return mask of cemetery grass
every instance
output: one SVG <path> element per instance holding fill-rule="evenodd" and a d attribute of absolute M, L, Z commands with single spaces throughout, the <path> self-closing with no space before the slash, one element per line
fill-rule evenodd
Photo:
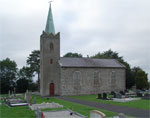
<path fill-rule="evenodd" d="M 125 106 L 133 108 L 144 109 L 149 110 L 150 108 L 150 100 L 142 100 L 144 99 L 134 101 L 124 102 L 117 102 L 108 100 L 96 99 L 97 97 L 97 95 L 83 95 L 79 96 L 69 96 L 72 98 L 79 99 L 87 101 L 96 102 L 108 104 L 116 105 L 121 106 Z"/>
<path fill-rule="evenodd" d="M 88 106 L 75 103 L 63 100 L 62 100 L 52 97 L 48 100 L 46 98 L 42 98 L 38 96 L 34 96 L 37 98 L 37 103 L 48 102 L 55 102 L 60 104 L 64 106 L 64 108 L 49 109 L 45 109 L 41 111 L 44 111 L 51 110 L 49 111 L 56 110 L 71 109 L 74 111 L 86 116 L 89 116 L 89 112 L 92 110 L 98 110 L 104 113 L 104 115 L 105 113 L 107 117 L 115 116 L 119 113 L 116 113 L 104 110 L 91 107 Z"/>
<path fill-rule="evenodd" d="M 5 105 L 1 105 L 0 108 L 0 117 L 3 118 L 34 118 L 35 116 L 34 111 L 29 110 L 28 106 L 13 107 L 9 107 Z"/>
<path fill-rule="evenodd" d="M 53 109 L 47 108 L 49 109 L 44 109 L 41 111 L 49 111 L 60 110 L 69 109 L 71 108 L 72 110 L 77 112 L 83 115 L 88 116 L 89 116 L 89 111 L 94 110 L 98 110 L 106 114 L 107 117 L 114 116 L 118 115 L 117 114 L 117 113 L 112 112 L 100 109 L 98 109 L 91 107 L 79 104 L 66 101 L 51 97 L 47 100 L 46 98 L 40 97 L 36 95 L 33 95 L 33 98 L 36 97 L 36 104 L 41 103 L 46 102 L 44 103 L 50 102 L 48 103 L 53 102 L 58 103 L 64 106 L 64 108 L 57 108 Z M 35 111 L 31 111 L 28 106 L 21 106 L 13 107 L 9 107 L 3 104 L 1 105 L 0 106 L 0 117 L 3 118 L 35 118 Z M 0 102 L 2 102 L 1 100 Z"/>

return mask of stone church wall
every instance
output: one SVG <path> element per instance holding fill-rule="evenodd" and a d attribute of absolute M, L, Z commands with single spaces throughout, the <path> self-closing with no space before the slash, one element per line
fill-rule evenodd
<path fill-rule="evenodd" d="M 125 90 L 125 69 L 123 68 L 61 68 L 61 78 L 60 83 L 61 81 L 60 88 L 60 95 L 77 95 L 92 94 L 96 94 L 98 93 L 116 91 Z"/>
<path fill-rule="evenodd" d="M 50 94 L 50 84 L 53 83 L 54 85 L 54 94 L 56 95 L 60 95 L 59 90 L 60 84 L 59 86 L 60 80 L 60 67 L 58 63 L 58 60 L 60 60 L 60 37 L 58 32 L 56 35 L 49 34 L 49 35 L 43 32 L 42 36 L 41 34 L 40 47 L 40 92 L 41 96 L 49 96 Z M 51 50 L 51 44 L 53 44 L 52 48 Z M 51 61 L 52 59 L 52 63 Z"/>

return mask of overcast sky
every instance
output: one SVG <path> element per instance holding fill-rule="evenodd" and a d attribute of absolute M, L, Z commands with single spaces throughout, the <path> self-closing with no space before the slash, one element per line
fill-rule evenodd
<path fill-rule="evenodd" d="M 150 78 L 150 12 L 150 0 L 55 0 L 52 4 L 53 17 L 55 26 L 55 31 L 60 32 L 61 38 L 61 56 L 68 52 L 77 52 L 83 54 L 83 56 L 91 56 L 99 52 L 102 52 L 111 49 L 118 52 L 132 67 L 139 66 L 149 74 L 149 80 Z M 45 28 L 47 17 L 49 7 L 48 0 L 0 0 L 0 60 L 4 59 L 8 57 L 13 60 L 15 60 L 19 68 L 26 65 L 26 60 L 31 51 L 35 50 L 39 50 L 40 40 L 40 36 Z"/>

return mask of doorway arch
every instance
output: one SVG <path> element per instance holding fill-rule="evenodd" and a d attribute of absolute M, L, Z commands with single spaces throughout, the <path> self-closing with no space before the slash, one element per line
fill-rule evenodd
<path fill-rule="evenodd" d="M 50 95 L 50 96 L 54 96 L 54 83 L 50 83 L 49 87 L 50 91 L 49 89 Z"/>

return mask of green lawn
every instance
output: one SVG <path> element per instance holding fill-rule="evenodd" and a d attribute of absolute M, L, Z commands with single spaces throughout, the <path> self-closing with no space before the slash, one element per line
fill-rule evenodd
<path fill-rule="evenodd" d="M 115 113 L 108 111 L 100 109 L 95 109 L 97 108 L 90 107 L 83 105 L 70 102 L 54 98 L 50 98 L 48 101 L 46 98 L 42 98 L 38 96 L 34 96 L 32 97 L 36 97 L 36 101 L 37 103 L 48 102 L 54 102 L 58 103 L 65 106 L 63 107 L 65 108 L 50 109 L 46 109 L 41 111 L 50 110 L 58 110 L 67 109 L 72 107 L 73 111 L 79 112 L 81 114 L 87 116 L 89 116 L 89 111 L 94 110 L 99 110 L 104 113 L 105 113 L 107 117 L 113 116 L 118 114 L 116 113 Z M 29 106 L 13 107 L 9 107 L 4 105 L 0 105 L 0 118 L 34 118 L 35 116 L 34 112 L 36 111 L 32 111 L 27 107 Z"/>
<path fill-rule="evenodd" d="M 142 100 L 144 99 L 140 100 L 133 101 L 127 102 L 123 102 L 125 103 L 119 102 L 105 100 L 97 99 L 96 100 L 97 96 L 98 95 L 83 95 L 81 96 L 69 96 L 72 98 L 84 100 L 88 101 L 97 102 L 103 103 L 116 105 L 123 106 L 127 106 L 133 108 L 144 109 L 148 109 L 149 111 L 150 107 L 150 100 Z"/>

